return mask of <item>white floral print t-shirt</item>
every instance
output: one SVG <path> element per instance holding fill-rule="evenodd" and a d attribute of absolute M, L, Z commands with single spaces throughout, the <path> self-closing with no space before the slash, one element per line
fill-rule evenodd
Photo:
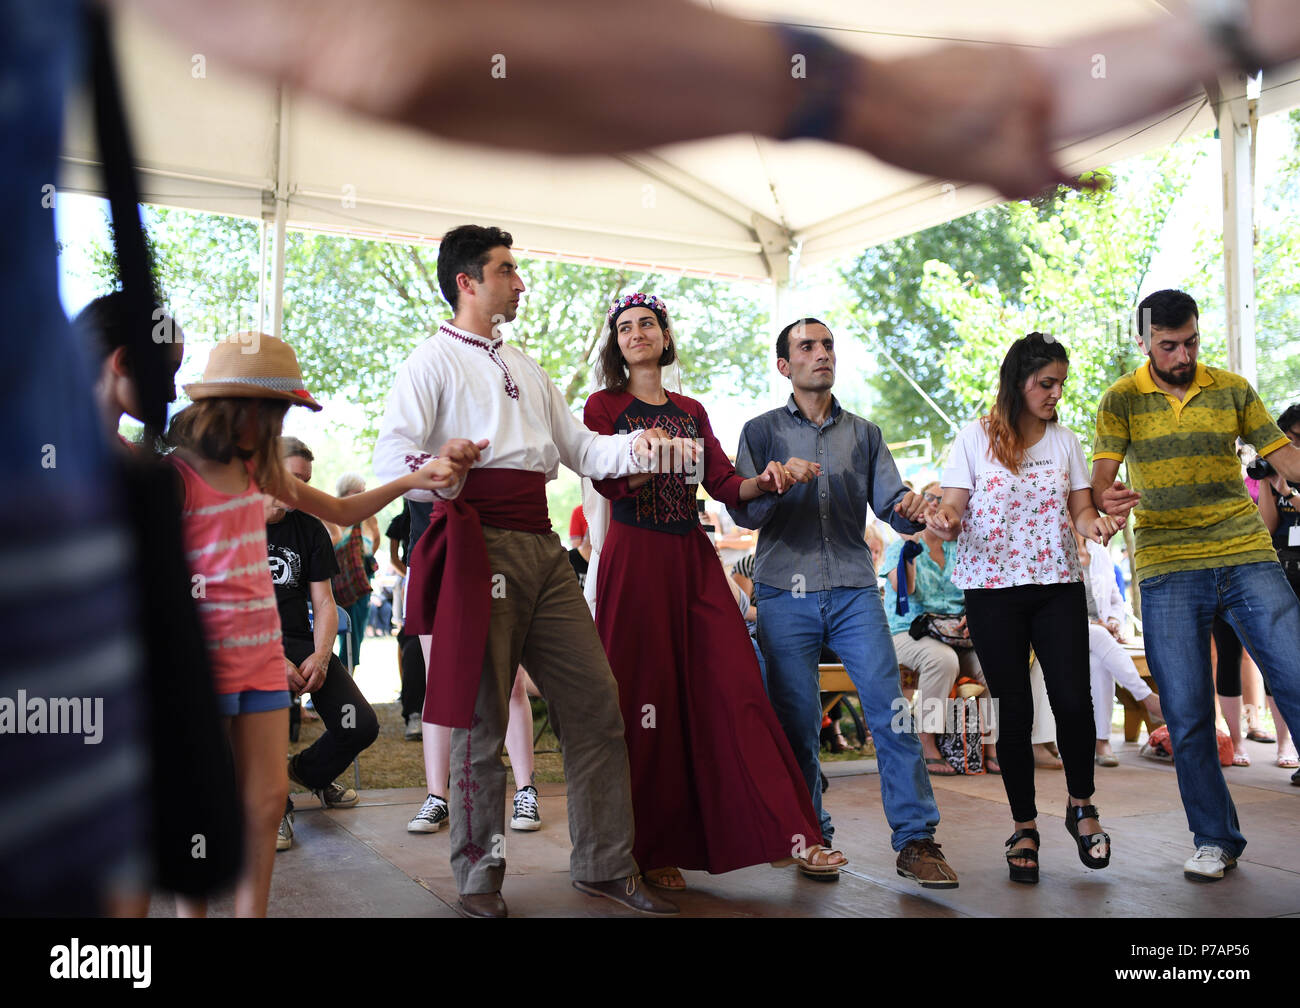
<path fill-rule="evenodd" d="M 1019 474 L 1013 473 L 990 456 L 988 437 L 979 419 L 960 432 L 941 480 L 943 486 L 970 490 L 970 497 L 960 531 L 954 585 L 961 588 L 1000 588 L 1026 584 L 1052 584 L 1082 581 L 1082 576 L 1068 509 L 1069 492 L 1091 487 L 1080 442 L 1070 430 L 1050 422 L 1042 439 L 1028 450 Z"/>

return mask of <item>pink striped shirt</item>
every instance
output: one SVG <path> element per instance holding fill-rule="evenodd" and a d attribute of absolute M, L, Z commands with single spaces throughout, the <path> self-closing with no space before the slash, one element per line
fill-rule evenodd
<path fill-rule="evenodd" d="M 194 577 L 193 588 L 206 641 L 217 694 L 234 694 L 249 690 L 279 691 L 288 689 L 278 612 L 268 562 L 262 492 L 250 479 L 249 489 L 235 496 L 216 491 L 186 462 L 173 454 L 167 457 L 182 476 L 184 487 L 183 533 L 187 562 Z"/>

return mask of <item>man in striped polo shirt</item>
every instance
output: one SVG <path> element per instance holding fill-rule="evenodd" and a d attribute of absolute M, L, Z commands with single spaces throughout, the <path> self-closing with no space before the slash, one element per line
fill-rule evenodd
<path fill-rule="evenodd" d="M 1187 879 L 1213 881 L 1235 866 L 1246 844 L 1218 760 L 1209 642 L 1213 616 L 1223 614 L 1267 676 L 1285 719 L 1300 726 L 1300 605 L 1283 575 L 1267 532 L 1244 485 L 1234 444 L 1240 436 L 1289 479 L 1300 477 L 1300 453 L 1277 428 L 1253 387 L 1241 376 L 1197 363 L 1200 315 L 1195 301 L 1183 292 L 1166 290 L 1148 296 L 1138 308 L 1139 342 L 1150 360 L 1112 385 L 1100 400 L 1092 473 L 1093 498 L 1097 508 L 1119 518 L 1135 509 L 1137 577 L 1140 583 L 1145 649 L 1171 733 L 1180 792 L 1197 850 L 1183 867 Z M 1119 463 L 1126 460 L 1132 490 L 1117 480 Z"/>

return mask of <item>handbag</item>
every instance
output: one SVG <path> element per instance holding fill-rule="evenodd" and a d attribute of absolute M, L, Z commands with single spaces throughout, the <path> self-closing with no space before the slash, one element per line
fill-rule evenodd
<path fill-rule="evenodd" d="M 947 703 L 951 731 L 936 736 L 935 743 L 939 752 L 954 770 L 963 775 L 985 775 L 983 746 L 985 741 L 979 701 L 975 696 L 961 698 L 955 686 L 952 694 Z"/>
<path fill-rule="evenodd" d="M 371 587 L 367 573 L 360 526 L 353 526 L 348 536 L 334 546 L 339 572 L 333 576 L 332 583 L 336 603 L 346 609 L 371 594 Z"/>
<path fill-rule="evenodd" d="M 912 623 L 907 633 L 914 639 L 919 640 L 928 635 L 954 648 L 970 649 L 973 645 L 967 627 L 961 626 L 962 616 L 958 616 L 930 613 L 921 613 Z"/>

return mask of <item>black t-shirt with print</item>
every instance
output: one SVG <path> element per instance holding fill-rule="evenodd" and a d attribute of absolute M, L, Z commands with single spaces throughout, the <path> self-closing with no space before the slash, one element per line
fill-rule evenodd
<path fill-rule="evenodd" d="M 308 615 L 311 582 L 327 581 L 339 570 L 333 547 L 326 530 L 320 520 L 302 511 L 288 511 L 280 522 L 266 525 L 270 569 L 280 615 L 282 634 L 287 637 L 313 637 Z"/>

